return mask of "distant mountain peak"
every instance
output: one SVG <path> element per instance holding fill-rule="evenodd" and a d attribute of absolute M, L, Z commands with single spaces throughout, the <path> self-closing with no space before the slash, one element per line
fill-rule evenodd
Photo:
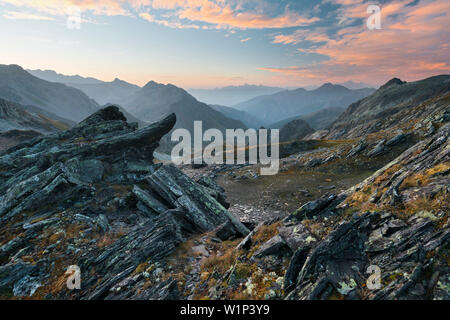
<path fill-rule="evenodd" d="M 328 83 L 324 83 L 322 86 L 312 91 L 317 91 L 317 92 L 335 90 L 348 91 L 349 89 L 341 85 L 337 84 L 333 84 L 329 82 L 326 82 Z"/>
<path fill-rule="evenodd" d="M 0 67 L 4 70 L 8 72 L 17 72 L 24 73 L 25 71 L 21 66 L 14 64 L 10 64 L 12 65 L 1 65 Z"/>
<path fill-rule="evenodd" d="M 146 84 L 143 87 L 143 89 L 153 88 L 163 86 L 163 85 L 156 82 L 152 80 L 150 81 Z"/>
<path fill-rule="evenodd" d="M 381 87 L 381 88 L 385 88 L 390 86 L 393 85 L 402 85 L 406 83 L 406 81 L 402 81 L 401 79 L 394 77 Z"/>
<path fill-rule="evenodd" d="M 8 68 L 17 70 L 24 71 L 24 69 L 20 66 L 16 64 L 11 64 L 6 66 L 8 67 Z"/>
<path fill-rule="evenodd" d="M 174 92 L 184 93 L 182 94 L 188 96 L 189 95 L 185 90 L 170 83 L 166 84 L 159 83 L 152 80 L 151 80 L 143 87 L 142 88 L 143 91 L 149 91 L 166 90 L 170 90 Z"/>
<path fill-rule="evenodd" d="M 49 69 L 43 70 L 39 69 L 33 70 L 27 69 L 26 71 L 36 77 L 47 81 L 68 84 L 94 84 L 103 83 L 103 81 L 90 77 L 85 78 L 77 74 L 75 75 L 67 75 L 61 74 L 53 70 L 47 70 Z"/>

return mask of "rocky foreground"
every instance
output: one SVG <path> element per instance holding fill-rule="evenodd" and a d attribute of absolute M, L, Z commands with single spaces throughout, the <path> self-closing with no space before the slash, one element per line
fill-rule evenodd
<path fill-rule="evenodd" d="M 382 142 L 371 157 L 397 150 L 400 155 L 361 183 L 341 193 L 330 193 L 307 203 L 285 218 L 275 218 L 258 224 L 244 223 L 228 212 L 223 190 L 207 175 L 194 181 L 173 165 L 153 164 L 153 153 L 162 137 L 172 129 L 176 120 L 174 114 L 141 130 L 129 123 L 116 107 L 108 107 L 99 111 L 68 131 L 33 139 L 9 149 L 0 156 L 0 297 L 4 299 L 22 298 L 45 299 L 450 299 L 449 198 L 450 148 L 449 144 L 450 124 L 444 114 L 417 142 L 404 132 L 380 138 Z M 358 144 L 338 149 L 341 153 L 332 158 L 326 152 L 302 159 L 302 166 L 315 167 L 334 162 L 344 154 L 350 158 L 377 148 L 377 144 L 362 147 Z M 81 290 L 69 290 L 66 286 L 66 270 L 72 264 L 81 268 Z M 367 288 L 368 266 L 377 266 L 380 272 L 380 289 Z M 399 152 L 394 146 L 404 139 L 409 141 L 408 150 Z"/>

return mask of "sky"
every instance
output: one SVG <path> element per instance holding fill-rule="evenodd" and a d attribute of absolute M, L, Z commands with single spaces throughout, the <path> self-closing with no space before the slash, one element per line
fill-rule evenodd
<path fill-rule="evenodd" d="M 48 69 L 69 75 L 77 74 L 109 81 L 118 78 L 141 86 L 152 80 L 163 83 L 170 83 L 186 88 L 210 88 L 230 85 L 255 84 L 285 87 L 297 87 L 352 81 L 380 85 L 396 76 L 408 82 L 439 74 L 450 74 L 450 0 L 401 0 L 397 1 L 329 0 L 75 0 L 0 0 L 0 35 L 2 42 L 0 53 L 0 64 L 17 64 L 28 69 Z M 373 28 L 376 11 L 368 10 L 369 5 L 376 5 L 380 10 L 380 28 Z M 372 24 L 370 29 L 367 24 L 368 19 Z"/>

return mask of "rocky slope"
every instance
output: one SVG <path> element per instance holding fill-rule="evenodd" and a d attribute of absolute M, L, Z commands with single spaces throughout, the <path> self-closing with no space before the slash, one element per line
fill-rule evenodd
<path fill-rule="evenodd" d="M 449 143 L 450 125 L 446 124 L 434 136 L 418 143 L 406 151 L 393 161 L 360 184 L 339 195 L 330 195 L 305 205 L 284 221 L 295 225 L 296 221 L 312 220 L 327 227 L 331 232 L 323 232 L 317 235 L 320 240 L 309 249 L 301 248 L 303 253 L 298 252 L 290 263 L 285 283 L 292 290 L 286 298 L 297 299 L 328 298 L 334 294 L 344 298 L 399 299 L 449 298 L 449 272 L 448 257 L 450 240 L 449 215 L 449 184 L 450 160 Z M 365 287 L 366 271 L 370 265 L 377 265 L 381 270 L 381 288 L 373 291 Z M 345 218 L 344 222 L 339 222 L 334 226 L 327 219 L 336 219 L 336 215 Z"/>
<path fill-rule="evenodd" d="M 272 178 L 258 176 L 258 167 L 247 166 L 221 175 L 219 180 L 231 185 L 226 188 L 242 188 L 242 193 L 260 190 L 254 206 L 261 202 L 269 204 L 266 194 L 277 195 L 281 203 L 261 220 L 248 204 L 244 212 L 233 210 L 241 217 L 247 217 L 257 225 L 245 240 L 237 239 L 232 244 L 210 245 L 206 239 L 208 252 L 200 266 L 202 278 L 191 295 L 198 298 L 227 299 L 450 299 L 449 264 L 450 235 L 449 222 L 450 125 L 448 114 L 450 97 L 448 91 L 434 87 L 430 92 L 413 93 L 427 98 L 422 102 L 405 107 L 393 117 L 379 118 L 380 130 L 367 132 L 362 130 L 351 139 L 339 140 L 315 140 L 320 145 L 281 160 L 279 174 Z M 295 184 L 301 188 L 312 187 L 317 190 L 323 183 L 326 191 L 315 200 L 305 201 L 305 195 L 288 188 L 280 189 L 283 184 L 292 185 L 295 178 L 301 180 Z M 371 172 L 366 179 L 352 187 L 340 191 L 342 177 L 334 178 L 337 172 L 346 177 L 356 176 L 359 169 Z M 380 270 L 380 287 L 375 289 L 367 286 L 368 278 L 377 276 L 367 270 Z M 291 207 L 292 197 L 304 203 L 298 210 L 291 210 L 283 219 L 283 204 Z M 245 197 L 233 194 L 232 210 L 236 201 Z M 228 176 L 240 179 L 242 173 L 246 180 L 233 182 Z M 397 102 L 401 107 L 408 95 L 403 95 Z M 307 196 L 311 191 L 307 189 L 303 191 Z M 352 125 L 359 126 L 357 120 Z M 388 85 L 401 85 L 392 82 Z"/>
<path fill-rule="evenodd" d="M 69 124 L 59 120 L 46 117 L 44 114 L 37 113 L 28 110 L 24 107 L 16 103 L 13 103 L 0 98 L 0 132 L 11 130 L 31 130 L 39 132 L 43 134 L 53 133 L 68 129 L 69 128 Z"/>
<path fill-rule="evenodd" d="M 38 132 L 30 130 L 8 130 L 10 131 L 0 132 L 0 153 L 6 150 L 27 140 L 37 137 L 42 135 Z"/>
<path fill-rule="evenodd" d="M 65 120 L 41 109 L 29 106 L 25 107 L 16 103 L 13 103 L 0 98 L 0 152 L 29 139 L 45 134 L 53 133 L 68 129 L 71 125 L 71 121 Z"/>
<path fill-rule="evenodd" d="M 349 106 L 347 110 L 333 123 L 327 132 L 326 137 L 332 139 L 341 139 L 345 138 L 349 139 L 376 132 L 390 127 L 393 125 L 406 124 L 428 113 L 431 120 L 434 113 L 448 106 L 446 98 L 450 89 L 450 75 L 441 75 L 414 82 L 407 83 L 395 78 L 391 80 L 381 87 L 373 94 Z M 427 103 L 434 99 L 436 100 L 434 104 Z M 420 105 L 428 107 L 426 108 L 419 108 Z"/>
<path fill-rule="evenodd" d="M 331 299 L 335 300 L 370 299 L 450 299 L 450 275 L 449 255 L 450 251 L 449 198 L 450 148 L 449 142 L 450 126 L 448 122 L 443 124 L 437 132 L 414 145 L 362 182 L 340 193 L 328 193 L 316 200 L 309 201 L 285 218 L 275 217 L 257 225 L 246 238 L 236 240 L 231 244 L 207 245 L 208 250 L 200 267 L 202 276 L 199 283 L 193 291 L 193 296 L 199 299 Z M 380 286 L 375 288 L 367 285 L 369 277 L 375 278 L 379 275 Z M 379 274 L 374 274 L 369 270 L 380 270 Z"/>
<path fill-rule="evenodd" d="M 158 299 L 178 297 L 178 283 L 170 277 L 153 284 L 142 272 L 163 263 L 165 258 L 174 252 L 179 244 L 197 234 L 207 232 L 220 227 L 222 232 L 245 236 L 250 231 L 224 208 L 225 203 L 220 189 L 211 182 L 195 183 L 175 167 L 152 164 L 153 154 L 162 136 L 171 130 L 176 120 L 173 114 L 159 122 L 138 130 L 136 124 L 129 124 L 116 107 L 108 107 L 97 112 L 68 131 L 30 140 L 6 151 L 0 158 L 0 290 L 2 298 L 27 297 L 46 299 L 98 299 L 109 298 Z M 65 272 L 70 265 L 79 265 L 82 273 L 82 290 L 69 291 L 65 285 Z"/>
<path fill-rule="evenodd" d="M 40 79 L 32 75 L 17 65 L 0 65 L 0 98 L 23 105 L 30 105 L 35 106 L 52 113 L 60 117 L 75 121 L 79 121 L 98 110 L 98 104 L 87 96 L 81 91 L 77 89 L 69 87 L 63 84 L 50 82 Z"/>

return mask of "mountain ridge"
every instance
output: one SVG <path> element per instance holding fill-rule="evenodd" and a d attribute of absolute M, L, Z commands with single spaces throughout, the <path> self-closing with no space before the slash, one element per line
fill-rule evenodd
<path fill-rule="evenodd" d="M 247 128 L 241 121 L 229 118 L 202 102 L 200 102 L 183 89 L 171 84 L 161 84 L 154 81 L 149 81 L 146 85 L 129 98 L 123 100 L 121 104 L 125 110 L 143 121 L 150 122 L 154 122 L 159 120 L 172 113 L 177 114 L 177 123 L 172 131 L 181 128 L 187 129 L 192 135 L 194 128 L 194 121 L 202 121 L 203 131 L 212 128 L 218 129 L 224 133 L 226 129 Z M 170 139 L 170 135 L 167 135 L 161 139 L 161 146 L 159 151 L 168 152 L 174 144 Z"/>
<path fill-rule="evenodd" d="M 6 100 L 24 105 L 30 105 L 38 107 L 61 117 L 74 121 L 78 121 L 97 110 L 99 106 L 95 101 L 79 90 L 60 83 L 55 83 L 40 79 L 30 74 L 21 67 L 17 65 L 0 65 L 0 96 Z"/>
<path fill-rule="evenodd" d="M 375 90 L 370 88 L 353 90 L 347 88 L 343 86 L 327 83 L 314 90 L 308 90 L 301 88 L 293 90 L 286 90 L 270 95 L 261 96 L 239 104 L 232 107 L 240 110 L 245 111 L 256 117 L 260 118 L 266 125 L 292 117 L 304 115 L 310 113 L 315 112 L 327 107 L 346 107 L 353 102 L 357 101 L 373 93 Z"/>
<path fill-rule="evenodd" d="M 371 95 L 361 100 L 350 105 L 345 112 L 340 115 L 333 123 L 328 130 L 327 138 L 351 138 L 374 132 L 379 130 L 381 126 L 386 125 L 387 122 L 382 123 L 381 119 L 392 118 L 412 107 L 417 106 L 431 98 L 442 95 L 450 91 L 450 75 L 439 75 L 412 82 L 405 82 L 397 78 L 394 78 L 390 80 Z M 398 118 L 397 122 L 404 122 L 405 118 Z"/>

